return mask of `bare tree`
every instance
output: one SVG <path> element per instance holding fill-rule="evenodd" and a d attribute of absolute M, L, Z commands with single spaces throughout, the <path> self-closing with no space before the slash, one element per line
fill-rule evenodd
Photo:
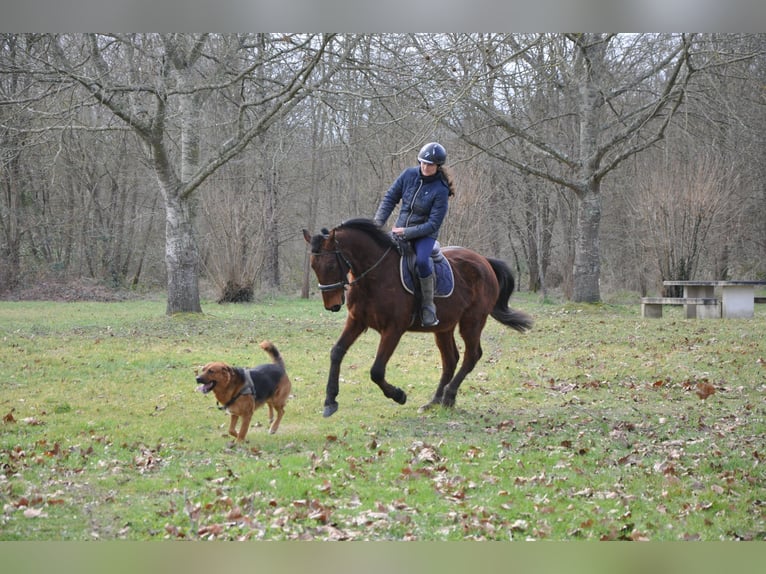
<path fill-rule="evenodd" d="M 691 36 L 625 36 L 583 33 L 529 38 L 511 36 L 477 46 L 477 53 L 492 60 L 491 65 L 484 64 L 469 80 L 479 88 L 467 95 L 466 101 L 484 114 L 485 120 L 470 126 L 452 116 L 449 123 L 466 141 L 515 168 L 572 190 L 578 199 L 573 277 L 573 297 L 575 301 L 592 302 L 600 300 L 600 252 L 599 235 L 602 209 L 601 184 L 603 179 L 626 159 L 646 149 L 661 139 L 674 112 L 683 100 L 684 88 L 693 72 L 688 64 Z M 555 91 L 557 97 L 546 96 L 547 105 L 537 110 L 526 102 L 517 100 L 519 82 Z M 515 145 L 535 152 L 536 162 L 523 161 L 523 155 L 513 151 Z M 492 85 L 488 99 L 487 82 Z"/>
<path fill-rule="evenodd" d="M 332 75 L 338 68 L 329 66 L 317 77 L 315 70 L 328 51 L 338 49 L 337 62 L 342 62 L 345 49 L 334 35 L 274 35 L 261 40 L 245 36 L 188 35 L 184 34 L 150 35 L 87 35 L 51 37 L 52 56 L 47 63 L 54 72 L 74 81 L 136 133 L 145 146 L 158 182 L 166 213 L 166 260 L 168 291 L 167 314 L 201 311 L 198 279 L 199 257 L 193 223 L 195 192 L 206 179 L 245 149 L 252 140 L 263 133 Z M 245 90 L 246 96 L 227 123 L 229 138 L 219 147 L 203 146 L 201 140 L 205 121 L 204 104 L 211 94 L 232 89 Z M 264 67 L 275 72 L 263 90 L 265 78 L 257 73 Z M 130 75 L 126 74 L 123 62 L 130 62 Z"/>
<path fill-rule="evenodd" d="M 533 290 L 563 287 L 565 295 L 582 300 L 600 298 L 602 289 L 645 288 L 661 276 L 650 244 L 639 242 L 646 227 L 631 207 L 640 193 L 695 181 L 685 162 L 704 158 L 720 168 L 712 177 L 736 173 L 735 205 L 741 205 L 734 234 L 713 223 L 697 259 L 697 273 L 711 273 L 711 266 L 754 277 L 763 272 L 763 133 L 763 36 L 755 35 L 374 34 L 359 36 L 295 34 L 193 35 L 62 35 L 0 34 L 0 262 L 2 278 L 82 275 L 124 285 L 139 278 L 168 286 L 168 312 L 198 307 L 197 276 L 201 271 L 231 287 L 311 290 L 299 228 L 331 226 L 346 218 L 372 214 L 381 195 L 426 140 L 445 143 L 458 187 L 442 236 L 447 243 L 459 242 L 497 256 L 517 255 L 517 270 Z M 188 301 L 174 295 L 189 291 Z"/>
<path fill-rule="evenodd" d="M 0 230 L 3 238 L 0 256 L 0 291 L 15 288 L 18 284 L 21 273 L 21 243 L 23 232 L 23 225 L 21 221 L 21 192 L 19 188 L 22 180 L 20 173 L 20 156 L 24 147 L 20 129 L 14 125 L 20 118 L 13 118 L 10 108 L 3 106 L 0 110 L 0 117 L 2 128 L 0 132 L 0 160 L 2 168 L 2 200 L 0 204 Z M 1 77 L 0 92 L 5 101 L 12 101 L 18 97 L 19 87 L 19 78 L 16 73 Z M 12 62 L 18 57 L 15 37 L 3 37 L 2 49 L 6 58 Z"/>
<path fill-rule="evenodd" d="M 0 291 L 16 288 L 21 282 L 24 271 L 22 267 L 22 250 L 25 239 L 29 243 L 36 228 L 30 221 L 38 215 L 37 200 L 42 191 L 39 156 L 34 155 L 48 141 L 48 135 L 37 130 L 34 105 L 51 93 L 46 87 L 35 85 L 32 76 L 23 69 L 28 45 L 24 38 L 14 34 L 1 34 L 0 42 L 0 140 Z M 39 171 L 32 173 L 29 166 L 36 163 Z"/>
<path fill-rule="evenodd" d="M 699 157 L 686 159 L 679 156 L 666 157 L 664 164 L 656 158 L 651 172 L 647 172 L 638 188 L 628 200 L 641 232 L 634 235 L 645 251 L 653 256 L 661 280 L 671 279 L 684 280 L 699 278 L 701 256 L 709 246 L 708 242 L 715 228 L 722 230 L 729 228 L 731 222 L 739 218 L 738 202 L 733 200 L 738 191 L 738 178 L 730 166 L 722 164 L 718 158 L 709 153 Z M 725 278 L 725 270 L 720 270 L 717 278 Z"/>

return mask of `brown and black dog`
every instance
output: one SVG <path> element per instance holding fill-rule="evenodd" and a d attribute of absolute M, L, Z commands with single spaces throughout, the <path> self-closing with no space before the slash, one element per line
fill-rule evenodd
<path fill-rule="evenodd" d="M 272 358 L 273 364 L 265 364 L 252 368 L 234 367 L 222 362 L 212 362 L 204 365 L 196 380 L 199 385 L 198 390 L 206 394 L 212 391 L 220 405 L 219 408 L 231 414 L 229 434 L 241 442 L 245 439 L 254 411 L 265 404 L 269 407 L 270 434 L 274 434 L 278 428 L 284 413 L 284 409 L 291 390 L 291 382 L 286 372 L 284 361 L 276 347 L 268 340 L 259 344 Z M 240 429 L 236 432 L 236 423 L 242 417 Z"/>

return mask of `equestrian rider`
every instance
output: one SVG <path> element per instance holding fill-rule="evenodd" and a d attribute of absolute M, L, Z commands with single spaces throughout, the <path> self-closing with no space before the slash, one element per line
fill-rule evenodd
<path fill-rule="evenodd" d="M 431 142 L 424 145 L 418 154 L 418 166 L 407 168 L 397 177 L 382 199 L 374 218 L 378 225 L 384 225 L 396 206 L 401 202 L 401 208 L 392 233 L 410 242 L 416 254 L 416 267 L 422 294 L 421 322 L 426 328 L 439 324 L 434 303 L 434 270 L 431 254 L 440 229 L 448 210 L 448 197 L 454 195 L 454 188 L 451 176 L 444 168 L 447 156 L 445 148 L 437 142 Z"/>

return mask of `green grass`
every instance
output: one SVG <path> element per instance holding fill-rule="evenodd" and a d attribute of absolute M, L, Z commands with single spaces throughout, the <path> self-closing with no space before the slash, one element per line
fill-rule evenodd
<path fill-rule="evenodd" d="M 766 387 L 766 309 L 759 305 L 752 320 L 689 321 L 674 307 L 660 320 L 641 319 L 638 304 L 606 305 L 543 304 L 523 293 L 512 303 L 536 317 L 535 329 L 522 336 L 490 320 L 483 336 L 484 358 L 461 387 L 456 408 L 420 414 L 416 408 L 431 399 L 441 369 L 432 336 L 408 333 L 389 364 L 388 379 L 408 392 L 404 407 L 384 398 L 368 376 L 379 337 L 370 330 L 351 348 L 343 363 L 339 411 L 328 420 L 321 417 L 330 348 L 339 334 L 346 314 L 325 312 L 319 300 L 276 299 L 248 305 L 205 304 L 203 315 L 166 317 L 163 302 L 78 303 L 0 302 L 0 507 L 0 540 L 224 539 L 479 540 L 729 540 L 766 538 L 765 399 Z M 245 445 L 233 445 L 225 434 L 229 418 L 216 409 L 214 398 L 195 393 L 194 367 L 213 359 L 246 366 L 269 360 L 257 344 L 268 337 L 281 349 L 293 382 L 293 394 L 278 434 L 268 436 L 266 409 L 257 412 Z M 704 400 L 697 396 L 698 384 L 716 389 Z"/>

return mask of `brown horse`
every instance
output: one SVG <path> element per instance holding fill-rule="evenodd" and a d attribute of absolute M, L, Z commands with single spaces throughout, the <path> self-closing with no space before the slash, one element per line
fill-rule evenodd
<path fill-rule="evenodd" d="M 324 416 L 328 417 L 336 412 L 340 367 L 343 357 L 354 342 L 369 326 L 381 334 L 370 376 L 387 397 L 400 404 L 405 404 L 407 396 L 403 390 L 388 383 L 385 378 L 386 366 L 405 331 L 433 332 L 441 355 L 442 375 L 433 398 L 422 409 L 440 405 L 453 408 L 459 387 L 467 374 L 471 372 L 482 355 L 480 337 L 489 315 L 501 323 L 522 333 L 531 328 L 533 319 L 523 312 L 509 309 L 508 301 L 516 285 L 510 269 L 503 261 L 484 257 L 469 249 L 458 247 L 449 247 L 442 250 L 452 267 L 455 285 L 449 297 L 435 298 L 439 323 L 432 327 L 421 327 L 416 298 L 405 290 L 400 280 L 399 265 L 400 257 L 394 239 L 371 220 L 354 219 L 313 236 L 305 228 L 302 233 L 311 250 L 311 265 L 318 279 L 325 309 L 338 312 L 347 296 L 348 315 L 343 331 L 330 352 L 331 361 L 324 406 Z M 464 358 L 459 371 L 455 372 L 460 357 L 453 333 L 457 326 L 465 345 Z"/>

